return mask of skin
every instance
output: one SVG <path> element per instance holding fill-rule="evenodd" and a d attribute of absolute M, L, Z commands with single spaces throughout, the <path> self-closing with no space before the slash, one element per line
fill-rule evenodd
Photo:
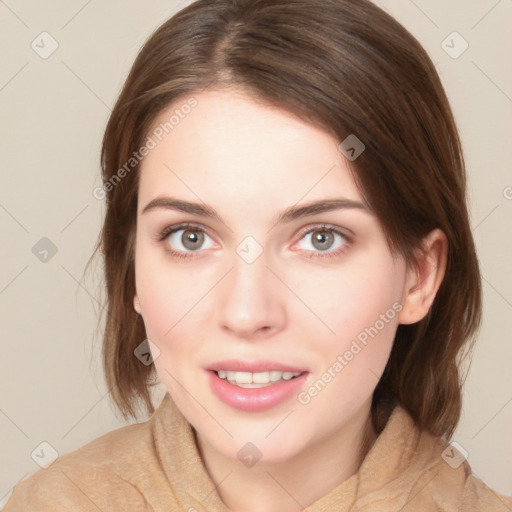
<path fill-rule="evenodd" d="M 233 511 L 255 512 L 294 511 L 310 505 L 356 473 L 366 452 L 361 450 L 365 429 L 369 425 L 371 397 L 388 359 L 398 323 L 415 323 L 426 315 L 444 275 L 447 241 L 439 229 L 429 233 L 417 269 L 391 253 L 378 219 L 366 209 L 339 209 L 276 225 L 271 220 L 286 207 L 322 199 L 342 198 L 364 202 L 335 139 L 324 131 L 302 121 L 289 112 L 264 104 L 237 90 L 212 90 L 195 94 L 198 105 L 142 160 L 137 218 L 135 310 L 143 316 L 148 337 L 161 351 L 155 361 L 157 372 L 181 412 L 194 427 L 198 447 L 207 468 L 224 503 Z M 296 396 L 264 412 L 239 412 L 220 401 L 209 389 L 204 367 L 223 359 L 274 360 L 307 369 L 310 373 L 305 390 L 351 347 L 351 342 L 397 302 L 402 310 L 307 404 L 300 403 Z M 216 210 L 224 222 L 161 207 L 141 213 L 149 202 L 162 195 L 207 204 Z M 204 241 L 195 251 L 184 245 L 184 230 L 158 241 L 161 229 L 187 221 L 203 229 Z M 347 231 L 351 239 L 336 234 L 324 252 L 314 242 L 310 228 L 322 232 L 322 223 Z M 237 246 L 250 234 L 264 250 L 254 262 L 249 264 L 236 253 Z M 247 468 L 236 455 L 247 442 L 253 443 L 263 455 L 257 464 Z M 166 120 L 185 100 L 167 107 L 155 121 L 155 126 Z M 169 248 L 193 255 L 187 259 L 172 257 Z M 371 447 L 376 434 L 370 429 L 366 434 Z"/>

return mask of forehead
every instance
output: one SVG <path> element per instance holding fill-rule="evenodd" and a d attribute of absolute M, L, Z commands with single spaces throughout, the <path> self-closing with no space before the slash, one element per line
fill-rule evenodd
<path fill-rule="evenodd" d="M 299 119 L 288 111 L 258 102 L 240 92 L 228 91 L 209 91 L 193 95 L 194 103 L 187 98 L 180 99 L 165 109 L 156 119 L 149 133 L 155 145 L 144 158 L 140 169 L 139 198 L 140 209 L 157 196 L 170 195 L 193 201 L 203 201 L 226 213 L 232 204 L 239 211 L 260 208 L 253 214 L 271 215 L 284 204 L 294 204 L 302 200 L 323 199 L 327 197 L 342 197 L 353 200 L 360 200 L 361 196 L 344 158 L 338 148 L 339 142 L 333 136 L 318 128 Z M 194 104 L 194 108 L 183 108 L 188 104 Z"/>

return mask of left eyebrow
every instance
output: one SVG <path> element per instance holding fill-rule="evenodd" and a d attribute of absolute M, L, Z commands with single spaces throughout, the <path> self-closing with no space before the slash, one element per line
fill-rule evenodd
<path fill-rule="evenodd" d="M 309 202 L 304 204 L 291 206 L 276 215 L 271 225 L 282 224 L 306 217 L 330 211 L 342 209 L 355 209 L 364 211 L 370 213 L 369 207 L 361 202 L 344 198 L 336 198 Z M 142 211 L 142 214 L 155 209 L 170 209 L 208 218 L 215 219 L 225 224 L 224 220 L 220 216 L 213 208 L 205 204 L 192 202 L 181 200 L 167 196 L 155 198 L 146 205 Z"/>
<path fill-rule="evenodd" d="M 365 211 L 369 213 L 370 211 L 369 207 L 361 202 L 344 198 L 338 198 L 334 199 L 327 199 L 318 201 L 314 201 L 297 206 L 292 206 L 287 208 L 276 216 L 273 223 L 275 225 L 293 221 L 301 218 L 339 209 L 353 209 Z"/>

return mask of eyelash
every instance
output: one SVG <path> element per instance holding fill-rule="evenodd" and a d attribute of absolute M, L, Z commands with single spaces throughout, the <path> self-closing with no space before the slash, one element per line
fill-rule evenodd
<path fill-rule="evenodd" d="M 331 258 L 340 256 L 343 253 L 352 245 L 352 237 L 345 231 L 333 226 L 322 224 L 308 229 L 300 233 L 299 240 L 301 240 L 306 235 L 318 231 L 324 231 L 337 234 L 343 237 L 346 241 L 343 246 L 334 251 L 316 252 L 318 251 L 305 251 L 312 253 L 305 256 L 313 259 L 316 258 Z M 190 223 L 182 223 L 180 224 L 166 227 L 158 234 L 157 238 L 159 242 L 163 242 L 172 234 L 183 229 L 191 229 L 197 231 L 201 231 L 208 234 L 203 228 L 198 225 Z M 170 253 L 172 257 L 183 259 L 188 259 L 194 256 L 195 252 L 202 252 L 200 251 L 188 252 L 177 251 L 167 248 L 166 250 Z"/>

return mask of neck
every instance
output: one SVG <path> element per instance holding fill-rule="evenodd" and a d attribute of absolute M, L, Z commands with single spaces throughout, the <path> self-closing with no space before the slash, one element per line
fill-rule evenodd
<path fill-rule="evenodd" d="M 306 448 L 289 459 L 276 463 L 268 463 L 261 461 L 251 467 L 246 467 L 239 461 L 224 456 L 211 447 L 196 431 L 195 433 L 197 445 L 206 468 L 217 489 L 224 504 L 233 512 L 289 512 L 302 511 L 340 485 L 357 472 L 364 458 L 373 445 L 377 436 L 373 428 L 369 401 L 342 429 L 319 442 Z"/>

